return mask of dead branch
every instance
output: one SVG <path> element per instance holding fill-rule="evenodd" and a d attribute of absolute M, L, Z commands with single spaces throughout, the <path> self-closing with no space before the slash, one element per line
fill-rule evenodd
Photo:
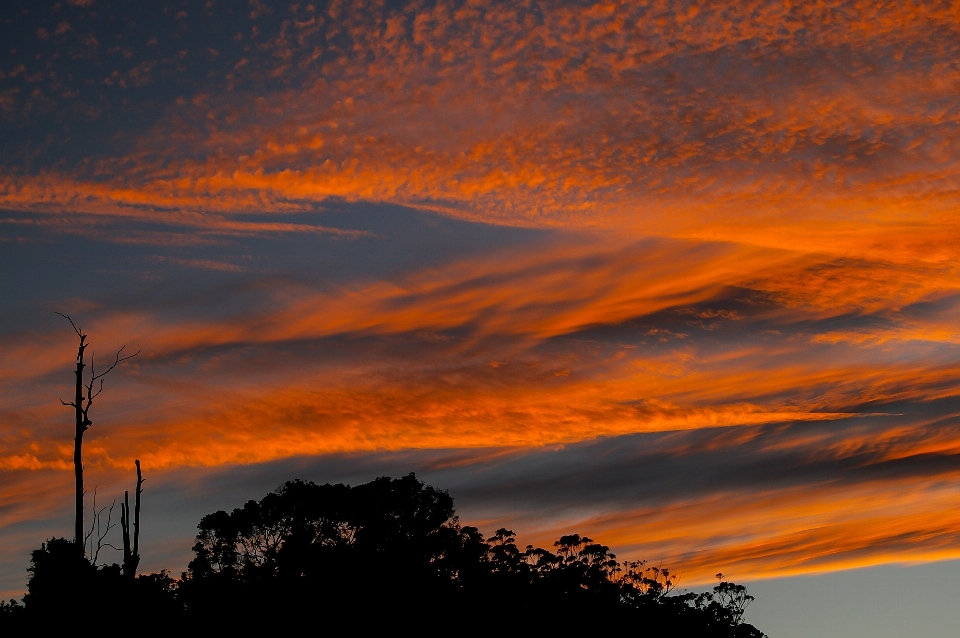
<path fill-rule="evenodd" d="M 103 391 L 103 378 L 116 368 L 119 363 L 130 359 L 140 354 L 140 351 L 126 356 L 121 356 L 122 352 L 126 346 L 124 344 L 115 355 L 115 361 L 103 372 L 97 373 L 95 369 L 95 352 L 91 354 L 90 363 L 90 380 L 86 387 L 86 405 L 82 408 L 84 416 L 84 421 L 87 422 L 87 428 L 91 424 L 87 416 L 94 399 Z M 96 390 L 93 389 L 97 386 Z"/>
<path fill-rule="evenodd" d="M 71 325 L 74 329 L 76 333 L 81 339 L 81 340 L 85 339 L 86 335 L 83 335 L 81 331 L 69 316 L 62 313 L 57 312 L 55 313 L 65 318 L 69 321 Z"/>
<path fill-rule="evenodd" d="M 103 547 L 109 547 L 117 549 L 110 544 L 104 542 L 111 529 L 116 526 L 112 521 L 112 513 L 116 504 L 115 500 L 109 508 L 104 507 L 99 510 L 96 509 L 96 500 L 97 490 L 95 487 L 93 498 L 93 519 L 91 523 L 90 531 L 86 533 L 83 540 L 85 548 L 89 541 L 90 548 L 89 553 L 92 565 L 96 565 L 99 558 L 99 554 Z M 105 510 L 108 514 L 105 526 L 102 523 L 102 515 Z M 94 540 L 96 544 L 94 547 Z"/>

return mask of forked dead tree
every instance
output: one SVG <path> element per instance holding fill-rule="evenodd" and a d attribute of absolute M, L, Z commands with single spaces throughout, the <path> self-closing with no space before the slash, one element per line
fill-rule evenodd
<path fill-rule="evenodd" d="M 133 512 L 133 541 L 131 547 L 130 526 L 130 516 L 129 493 L 125 490 L 124 501 L 121 505 L 121 528 L 123 540 L 123 570 L 124 576 L 131 579 L 135 578 L 140 559 L 139 552 L 139 531 L 142 487 L 143 482 L 140 461 L 136 459 L 137 481 L 135 495 L 135 508 Z"/>
<path fill-rule="evenodd" d="M 115 360 L 105 371 L 98 373 L 95 368 L 93 355 L 90 356 L 90 369 L 89 382 L 84 384 L 85 350 L 89 345 L 86 341 L 87 337 L 68 315 L 57 313 L 68 320 L 79 338 L 79 343 L 75 370 L 76 380 L 74 401 L 70 402 L 60 401 L 64 405 L 75 409 L 75 432 L 74 463 L 76 490 L 75 536 L 74 541 L 83 552 L 85 543 L 83 526 L 84 496 L 82 454 L 82 441 L 84 433 L 92 424 L 88 414 L 94 400 L 103 390 L 103 378 L 108 374 L 121 362 L 136 356 L 139 352 L 126 356 L 122 356 L 123 347 L 116 353 Z"/>

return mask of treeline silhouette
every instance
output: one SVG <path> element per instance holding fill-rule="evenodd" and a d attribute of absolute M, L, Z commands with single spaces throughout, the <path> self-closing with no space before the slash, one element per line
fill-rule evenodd
<path fill-rule="evenodd" d="M 413 631 L 424 634 L 543 631 L 565 634 L 623 630 L 665 632 L 683 636 L 760 637 L 764 634 L 741 618 L 751 598 L 743 586 L 723 581 L 708 593 L 678 593 L 673 573 L 641 562 L 619 562 L 607 547 L 577 534 L 561 537 L 551 549 L 517 546 L 513 532 L 502 528 L 486 539 L 477 528 L 460 524 L 448 493 L 426 486 L 412 474 L 398 479 L 382 478 L 355 487 L 290 480 L 276 491 L 231 512 L 218 511 L 201 519 L 192 562 L 179 580 L 164 572 L 126 578 L 119 565 L 92 565 L 75 542 L 54 538 L 32 553 L 28 589 L 22 605 L 13 600 L 0 608 L 0 628 L 15 629 L 90 625 L 91 633 L 101 622 L 119 620 L 141 629 L 161 620 L 169 631 L 186 633 L 288 627 L 341 628 L 358 631 Z"/>

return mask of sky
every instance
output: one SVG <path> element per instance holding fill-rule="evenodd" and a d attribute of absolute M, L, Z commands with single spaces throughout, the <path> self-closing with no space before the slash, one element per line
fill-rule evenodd
<path fill-rule="evenodd" d="M 99 363 L 122 347 L 141 353 L 112 372 L 92 411 L 84 448 L 88 504 L 107 505 L 135 483 L 134 458 L 145 468 L 143 567 L 184 570 L 199 516 L 261 496 L 289 478 L 357 482 L 412 472 L 453 495 L 462 520 L 489 532 L 506 525 L 525 543 L 548 544 L 565 532 L 587 533 L 620 555 L 672 566 L 690 587 L 709 586 L 718 571 L 772 599 L 797 606 L 798 590 L 857 605 L 878 581 L 916 578 L 927 586 L 957 581 L 960 536 L 960 4 L 948 2 L 611 2 L 514 0 L 298 2 L 74 0 L 54 3 L 6 0 L 0 10 L 0 340 L 0 594 L 22 594 L 28 553 L 48 536 L 72 534 L 72 413 L 59 404 L 70 396 L 77 335 L 56 311 L 70 315 L 87 333 Z M 799 617 L 764 611 L 768 633 L 798 636 Z"/>

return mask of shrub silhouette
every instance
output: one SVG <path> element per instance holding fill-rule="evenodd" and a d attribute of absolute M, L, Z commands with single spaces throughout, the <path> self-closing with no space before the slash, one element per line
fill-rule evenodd
<path fill-rule="evenodd" d="M 28 585 L 28 591 L 24 598 L 25 605 L 31 610 L 43 615 L 54 613 L 80 613 L 89 606 L 95 588 L 90 586 L 97 580 L 99 575 L 84 554 L 83 548 L 76 543 L 62 538 L 53 538 L 31 553 L 31 565 L 28 569 L 31 575 Z"/>

